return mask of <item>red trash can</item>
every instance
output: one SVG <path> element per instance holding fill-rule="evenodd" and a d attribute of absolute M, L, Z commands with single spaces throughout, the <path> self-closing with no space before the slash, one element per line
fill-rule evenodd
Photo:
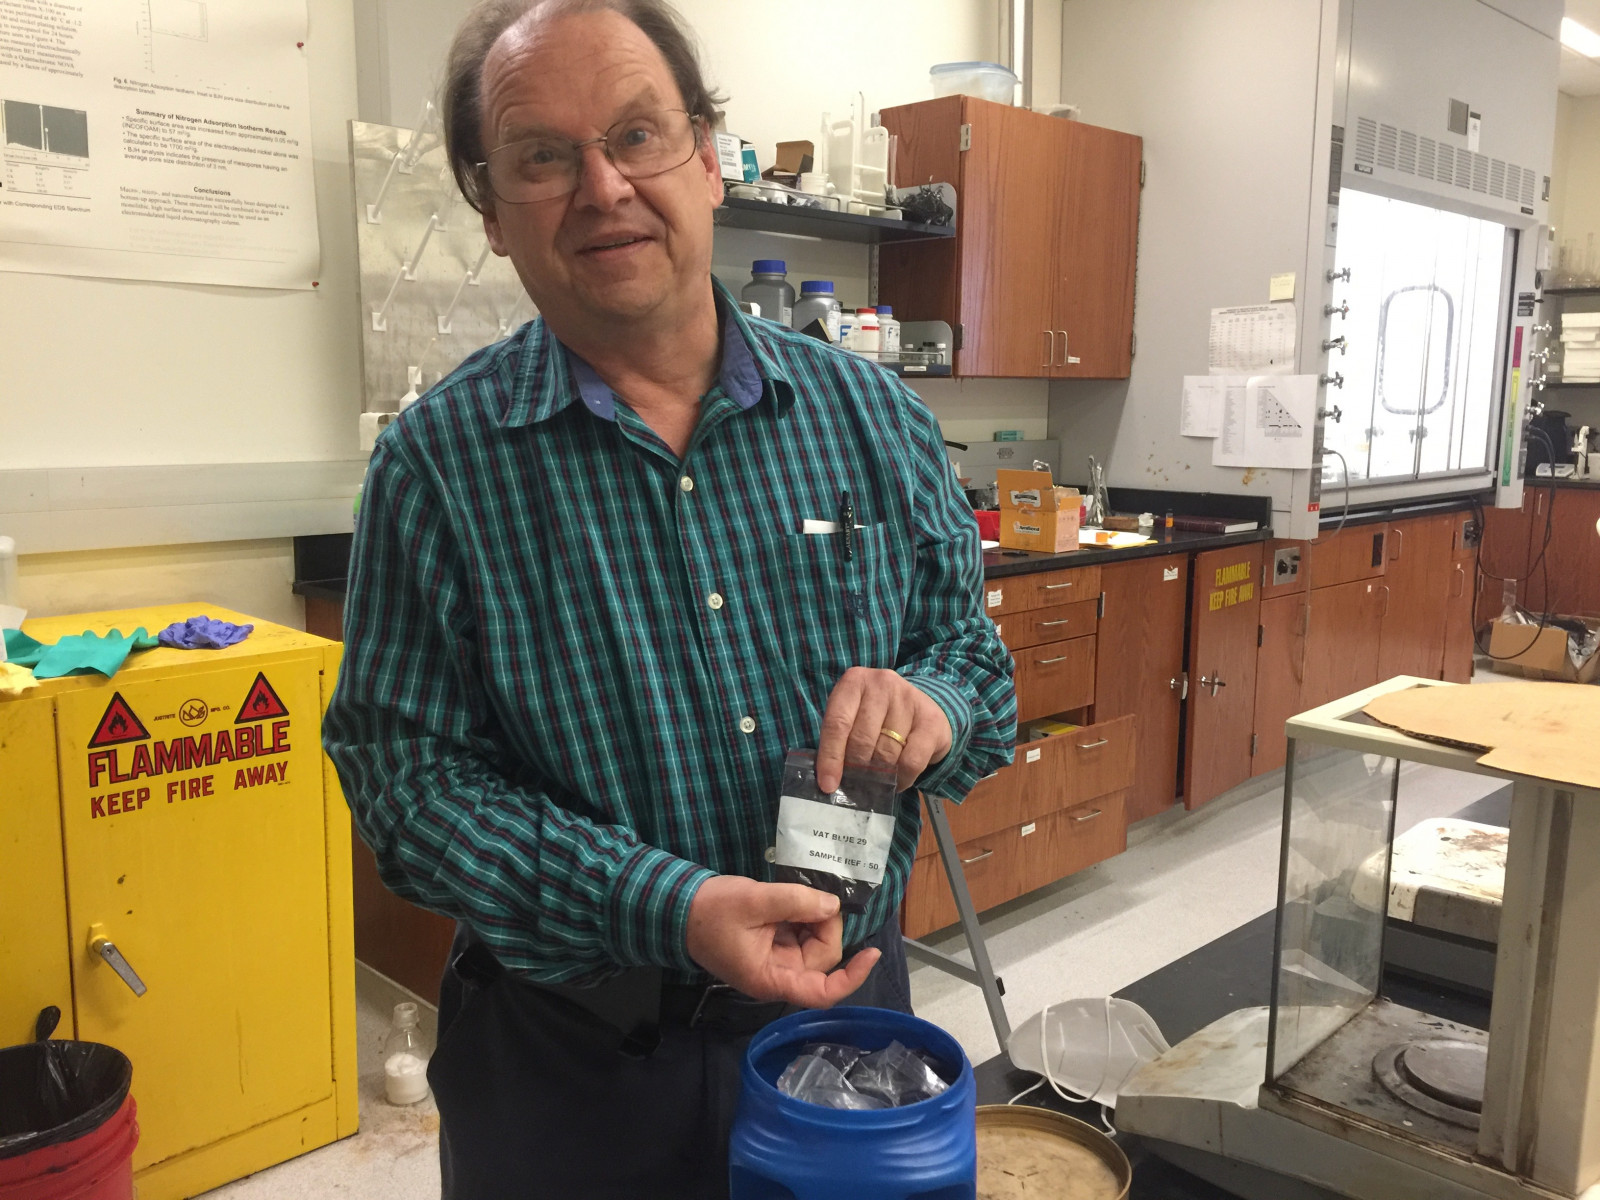
<path fill-rule="evenodd" d="M 133 1200 L 132 1156 L 139 1137 L 135 1101 L 129 1093 L 132 1065 L 125 1055 L 111 1046 L 88 1042 L 43 1040 L 0 1050 L 0 1200 Z"/>

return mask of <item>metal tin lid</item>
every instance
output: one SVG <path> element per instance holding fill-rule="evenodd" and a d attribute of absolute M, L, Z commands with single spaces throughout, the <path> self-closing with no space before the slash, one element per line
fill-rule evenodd
<path fill-rule="evenodd" d="M 1049 1110 L 1027 1106 L 988 1105 L 977 1108 L 977 1200 L 1126 1200 L 1131 1184 L 1132 1168 L 1122 1150 L 1105 1134 L 1080 1121 Z"/>

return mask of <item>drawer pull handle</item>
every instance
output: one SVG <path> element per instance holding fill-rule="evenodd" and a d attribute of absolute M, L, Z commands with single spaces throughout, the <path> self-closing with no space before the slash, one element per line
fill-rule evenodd
<path fill-rule="evenodd" d="M 991 857 L 995 852 L 992 848 L 985 850 L 974 856 L 966 858 L 962 858 L 961 861 L 964 865 L 969 865 Z"/>
<path fill-rule="evenodd" d="M 1074 817 L 1073 820 L 1076 823 L 1087 821 L 1102 815 L 1103 810 L 1097 809 L 1084 815 Z"/>
<path fill-rule="evenodd" d="M 1042 590 L 1058 590 L 1075 586 L 1076 581 L 1069 581 L 1048 585 L 1042 585 Z"/>
<path fill-rule="evenodd" d="M 1038 628 L 1045 628 L 1066 625 L 1071 623 L 1070 619 L 1062 619 L 1058 620 L 1046 621 L 1036 623 Z"/>
<path fill-rule="evenodd" d="M 1045 659 L 1035 659 L 1036 665 L 1047 665 L 1064 661 L 1071 656 L 1058 656 Z"/>
<path fill-rule="evenodd" d="M 1083 750 L 1087 750 L 1099 747 L 1108 744 L 1110 739 L 1102 738 L 1094 742 L 1083 744 L 1078 744 L 1078 749 Z"/>

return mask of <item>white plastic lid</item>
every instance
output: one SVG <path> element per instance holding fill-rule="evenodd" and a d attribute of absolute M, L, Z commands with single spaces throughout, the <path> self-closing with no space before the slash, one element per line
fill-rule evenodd
<path fill-rule="evenodd" d="M 1010 69 L 1000 64 L 986 61 L 961 61 L 936 64 L 930 68 L 930 75 L 937 75 L 960 72 L 964 73 L 980 70 L 997 72 L 1010 76 L 1015 81 L 1018 77 Z"/>

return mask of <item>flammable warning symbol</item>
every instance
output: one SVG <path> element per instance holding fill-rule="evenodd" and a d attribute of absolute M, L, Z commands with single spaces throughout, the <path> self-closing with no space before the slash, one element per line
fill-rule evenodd
<path fill-rule="evenodd" d="M 88 744 L 88 748 L 98 748 L 148 739 L 151 735 L 120 694 L 115 693 L 97 726 L 94 734 Z"/>
<path fill-rule="evenodd" d="M 236 724 L 288 716 L 288 710 L 266 679 L 263 673 L 259 673 L 242 703 L 234 720 Z"/>

